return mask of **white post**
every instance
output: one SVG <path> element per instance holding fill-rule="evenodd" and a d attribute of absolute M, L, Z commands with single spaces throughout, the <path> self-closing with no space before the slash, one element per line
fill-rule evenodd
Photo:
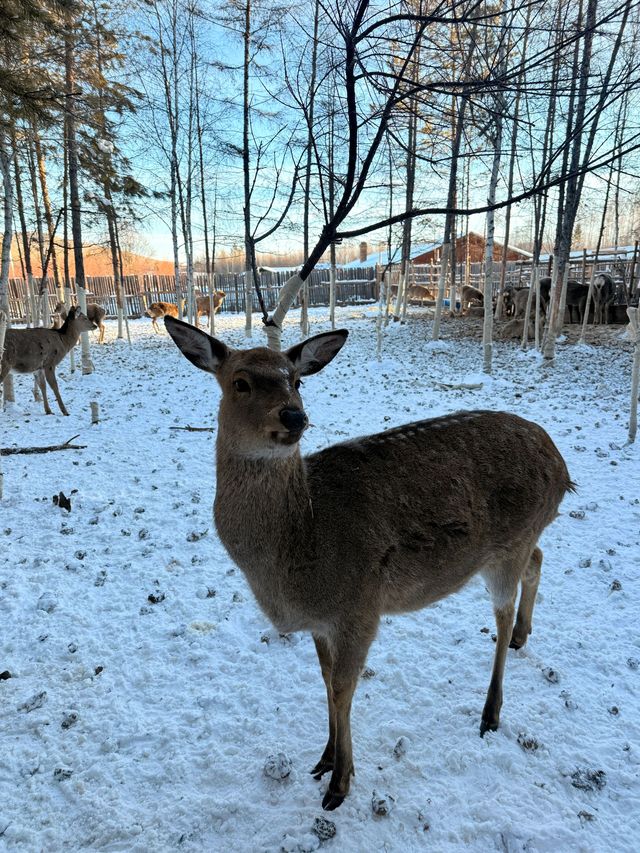
<path fill-rule="evenodd" d="M 640 367 L 640 330 L 638 312 L 638 307 L 628 307 L 627 312 L 635 345 L 634 356 L 632 370 L 631 401 L 630 410 L 628 442 L 630 444 L 635 441 L 637 429 L 637 416 L 639 389 Z"/>

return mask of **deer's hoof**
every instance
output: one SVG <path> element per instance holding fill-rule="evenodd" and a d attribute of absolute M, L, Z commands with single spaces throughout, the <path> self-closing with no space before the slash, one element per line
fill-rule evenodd
<path fill-rule="evenodd" d="M 325 794 L 322 803 L 322 808 L 328 811 L 332 811 L 339 807 L 343 802 L 345 798 L 345 795 L 336 794 L 328 790 Z"/>
<path fill-rule="evenodd" d="M 486 732 L 490 731 L 492 732 L 497 730 L 499 726 L 499 721 L 488 720 L 483 718 L 481 722 L 480 731 L 480 736 L 483 737 Z"/>
<path fill-rule="evenodd" d="M 316 780 L 320 780 L 325 773 L 333 771 L 333 763 L 329 762 L 325 760 L 321 759 L 317 764 L 310 772 Z"/>
<path fill-rule="evenodd" d="M 513 629 L 509 647 L 517 650 L 526 644 L 529 636 L 532 632 L 531 627 L 522 629 L 524 627 L 516 625 Z"/>

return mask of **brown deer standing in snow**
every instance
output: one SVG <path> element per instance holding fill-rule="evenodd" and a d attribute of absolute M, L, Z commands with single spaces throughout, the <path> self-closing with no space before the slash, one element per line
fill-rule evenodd
<path fill-rule="evenodd" d="M 145 312 L 152 320 L 152 326 L 157 333 L 160 333 L 160 329 L 156 320 L 165 316 L 169 316 L 177 318 L 178 314 L 178 308 L 176 304 L 162 301 L 150 303 Z M 184 308 L 185 300 L 183 298 L 182 303 L 183 312 Z"/>
<path fill-rule="evenodd" d="M 88 303 L 86 315 L 90 321 L 94 323 L 99 330 L 98 343 L 103 345 L 106 328 L 104 324 L 104 319 L 106 315 L 105 309 L 100 305 L 96 303 Z M 67 309 L 63 302 L 58 301 L 55 306 L 54 310 L 54 328 L 60 328 L 67 315 Z M 59 319 L 55 319 L 55 315 L 58 315 Z"/>
<path fill-rule="evenodd" d="M 214 290 L 212 294 L 212 299 L 208 295 L 206 296 L 202 295 L 196 296 L 196 325 L 199 325 L 200 316 L 206 316 L 210 318 L 211 306 L 211 302 L 213 302 L 213 313 L 215 314 L 219 311 L 226 296 L 225 292 L 220 290 Z"/>
<path fill-rule="evenodd" d="M 6 329 L 5 347 L 0 366 L 0 384 L 11 370 L 20 373 L 34 373 L 35 379 L 43 397 L 45 413 L 51 415 L 46 389 L 46 382 L 52 388 L 62 414 L 68 415 L 60 394 L 55 373 L 55 368 L 77 343 L 82 332 L 94 330 L 97 326 L 75 307 L 71 307 L 63 324 L 59 329 L 34 328 L 28 329 Z"/>
<path fill-rule="evenodd" d="M 186 323 L 165 317 L 166 328 L 185 356 L 196 366 L 215 375 L 222 389 L 217 440 L 217 488 L 214 507 L 215 523 L 223 544 L 245 575 L 261 607 L 280 632 L 304 630 L 312 633 L 328 695 L 329 739 L 313 775 L 332 774 L 322 805 L 328 811 L 340 805 L 348 792 L 353 768 L 350 715 L 353 694 L 382 615 L 420 609 L 458 590 L 477 573 L 481 573 L 492 595 L 497 625 L 495 660 L 480 728 L 481 735 L 498 727 L 507 648 L 523 646 L 529 636 L 542 556 L 536 542 L 555 516 L 565 493 L 573 487 L 561 456 L 544 429 L 515 415 L 489 411 L 463 412 L 410 424 L 338 444 L 303 458 L 298 445 L 308 423 L 299 392 L 300 378 L 321 371 L 343 347 L 347 331 L 322 333 L 281 353 L 264 348 L 237 351 Z M 515 603 L 519 583 L 521 594 L 514 627 Z"/>

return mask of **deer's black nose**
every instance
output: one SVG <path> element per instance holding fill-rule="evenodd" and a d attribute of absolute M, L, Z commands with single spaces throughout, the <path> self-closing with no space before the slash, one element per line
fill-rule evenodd
<path fill-rule="evenodd" d="M 308 421 L 305 412 L 299 409 L 287 408 L 283 408 L 279 414 L 280 420 L 284 427 L 291 432 L 302 432 L 307 425 Z"/>

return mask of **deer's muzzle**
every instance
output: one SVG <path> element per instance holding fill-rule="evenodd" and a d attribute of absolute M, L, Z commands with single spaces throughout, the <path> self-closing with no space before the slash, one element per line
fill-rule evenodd
<path fill-rule="evenodd" d="M 285 407 L 280 411 L 279 415 L 280 421 L 283 425 L 290 433 L 301 434 L 308 424 L 308 418 L 303 410 Z"/>

